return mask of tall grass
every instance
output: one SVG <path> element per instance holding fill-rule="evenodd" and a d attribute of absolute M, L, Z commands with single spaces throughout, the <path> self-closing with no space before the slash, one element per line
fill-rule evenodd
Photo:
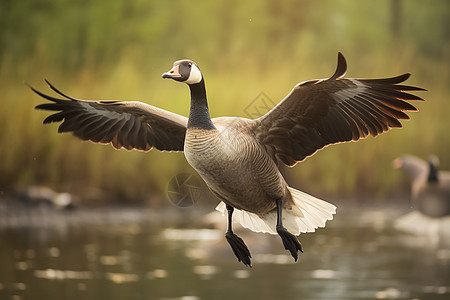
<path fill-rule="evenodd" d="M 189 109 L 189 95 L 187 86 L 161 79 L 161 74 L 170 68 L 173 60 L 189 57 L 198 62 L 205 76 L 212 117 L 234 115 L 245 117 L 245 109 L 262 91 L 276 104 L 300 81 L 330 76 L 334 72 L 337 51 L 343 51 L 348 61 L 348 77 L 386 77 L 408 72 L 414 74 L 406 83 L 430 90 L 417 93 L 427 101 L 414 103 L 421 112 L 410 114 L 412 120 L 404 121 L 404 129 L 394 129 L 383 135 L 357 142 L 330 146 L 285 172 L 290 185 L 319 196 L 380 197 L 406 190 L 408 182 L 402 173 L 391 168 L 391 160 L 404 153 L 411 153 L 425 158 L 431 154 L 439 155 L 442 169 L 450 169 L 450 120 L 449 84 L 450 44 L 439 22 L 440 15 L 446 23 L 445 10 L 422 5 L 420 1 L 405 2 L 404 34 L 399 38 L 388 34 L 389 2 L 383 1 L 376 5 L 358 1 L 356 7 L 347 1 L 303 1 L 302 10 L 293 10 L 298 7 L 296 1 L 285 1 L 275 8 L 269 0 L 254 6 L 219 1 L 195 8 L 188 2 L 158 4 L 150 2 L 114 0 L 114 5 L 106 6 L 100 2 L 78 4 L 61 0 L 57 6 L 50 1 L 42 1 L 53 8 L 37 7 L 31 2 L 24 2 L 25 11 L 11 9 L 1 12 L 0 48 L 0 192 L 9 191 L 20 185 L 42 184 L 77 194 L 86 199 L 126 199 L 130 201 L 152 199 L 152 203 L 161 203 L 168 181 L 179 172 L 194 172 L 185 160 L 182 153 L 117 151 L 111 147 L 80 141 L 69 134 L 59 135 L 55 124 L 42 127 L 41 122 L 49 113 L 33 110 L 34 106 L 45 101 L 25 87 L 24 80 L 41 91 L 49 92 L 42 79 L 46 78 L 63 91 L 78 98 L 139 100 L 187 116 Z M 188 15 L 190 22 L 183 22 L 174 15 Z M 76 5 L 78 10 L 67 9 L 67 4 Z M 413 25 L 420 21 L 431 28 Z M 447 2 L 439 2 L 439 7 L 447 8 Z M 431 32 L 435 33 L 434 39 L 427 35 Z"/>
<path fill-rule="evenodd" d="M 42 127 L 41 122 L 49 113 L 33 110 L 34 106 L 44 101 L 29 90 L 21 81 L 8 79 L 7 72 L 1 72 L 2 108 L 0 112 L 0 156 L 2 160 L 0 171 L 0 183 L 3 191 L 18 185 L 37 184 L 49 185 L 59 190 L 66 190 L 77 193 L 87 198 L 95 198 L 98 190 L 115 198 L 140 200 L 162 194 L 170 178 L 180 172 L 193 172 L 181 153 L 163 153 L 153 150 L 148 153 L 122 150 L 116 151 L 110 146 L 97 145 L 89 142 L 81 142 L 70 134 L 59 135 L 55 124 Z M 421 112 L 410 114 L 412 119 L 404 122 L 404 129 L 394 129 L 386 134 L 354 143 L 335 145 L 326 148 L 286 173 L 292 185 L 317 195 L 342 195 L 346 196 L 373 195 L 381 197 L 404 188 L 405 181 L 399 171 L 391 170 L 391 160 L 404 153 L 412 153 L 426 158 L 431 152 L 440 156 L 443 169 L 450 166 L 450 142 L 448 114 L 450 107 L 447 97 L 450 88 L 442 82 L 448 82 L 448 65 L 434 63 L 433 69 L 439 74 L 435 79 L 424 77 L 421 67 L 431 68 L 407 60 L 398 65 L 389 66 L 389 62 L 372 60 L 373 67 L 364 72 L 357 66 L 365 63 L 358 57 L 348 57 L 350 77 L 370 77 L 395 75 L 401 71 L 410 71 L 414 74 L 409 83 L 427 88 L 429 92 L 419 94 L 428 101 L 414 103 Z M 62 90 L 79 98 L 96 99 L 120 99 L 139 100 L 187 116 L 189 107 L 189 95 L 187 86 L 160 79 L 160 75 L 165 69 L 157 69 L 145 72 L 122 56 L 106 77 L 101 78 L 94 75 L 99 71 L 83 69 L 78 73 L 61 76 L 55 71 L 46 72 L 46 77 Z M 334 57 L 325 68 L 303 67 L 299 70 L 298 64 L 275 63 L 261 73 L 256 65 L 218 70 L 211 66 L 204 70 L 212 116 L 231 115 L 245 116 L 244 110 L 262 90 L 276 103 L 284 97 L 297 81 L 332 75 L 334 67 Z M 30 75 L 26 80 L 39 90 L 50 92 L 39 76 Z M 171 68 L 169 61 L 166 69 Z"/>

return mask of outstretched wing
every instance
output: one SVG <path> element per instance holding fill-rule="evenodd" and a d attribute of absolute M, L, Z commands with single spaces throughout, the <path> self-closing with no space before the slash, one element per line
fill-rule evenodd
<path fill-rule="evenodd" d="M 29 86 L 33 91 L 42 97 L 53 102 L 38 105 L 34 108 L 56 112 L 47 117 L 43 123 L 61 122 L 57 132 L 71 132 L 81 139 L 104 144 L 111 143 L 113 147 L 117 149 L 124 148 L 129 150 L 134 149 L 148 151 L 154 147 L 162 151 L 183 151 L 185 134 L 187 125 L 187 118 L 182 116 L 141 102 L 131 101 L 96 101 L 76 99 L 66 95 L 47 82 L 51 89 L 66 99 L 60 99 L 44 94 Z"/>
<path fill-rule="evenodd" d="M 404 74 L 393 78 L 375 79 L 342 79 L 346 72 L 346 62 L 344 56 L 339 52 L 338 57 L 338 64 L 335 74 L 328 79 L 306 81 L 299 84 L 276 106 L 265 115 L 255 120 L 257 140 L 278 160 L 289 166 L 293 166 L 327 145 L 336 143 L 362 139 L 369 135 L 376 136 L 388 130 L 392 127 L 402 127 L 399 119 L 410 119 L 403 111 L 416 111 L 416 108 L 404 100 L 424 100 L 419 97 L 403 91 L 417 91 L 425 89 L 398 84 L 409 78 L 410 74 Z"/>

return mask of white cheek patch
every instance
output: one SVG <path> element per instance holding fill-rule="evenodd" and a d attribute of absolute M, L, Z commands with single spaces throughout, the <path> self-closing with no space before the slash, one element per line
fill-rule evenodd
<path fill-rule="evenodd" d="M 196 65 L 194 64 L 192 64 L 192 66 L 189 78 L 185 81 L 185 83 L 190 84 L 194 84 L 199 83 L 202 79 L 202 75 L 200 71 Z"/>

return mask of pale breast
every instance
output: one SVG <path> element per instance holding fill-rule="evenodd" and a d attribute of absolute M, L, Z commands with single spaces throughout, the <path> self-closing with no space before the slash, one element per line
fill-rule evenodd
<path fill-rule="evenodd" d="M 184 152 L 187 160 L 205 181 L 208 186 L 220 199 L 236 208 L 262 214 L 272 210 L 275 206 L 274 198 L 285 196 L 286 184 L 273 161 L 254 144 L 246 134 L 240 134 L 231 130 L 225 130 L 219 127 L 219 130 L 207 130 L 191 128 L 187 129 Z"/>
<path fill-rule="evenodd" d="M 236 154 L 233 145 L 224 143 L 224 139 L 223 138 L 218 130 L 208 130 L 193 128 L 189 128 L 186 133 L 184 152 L 187 160 L 194 169 L 207 181 L 216 181 L 216 184 L 227 182 L 227 174 L 230 170 L 230 162 L 236 162 Z"/>

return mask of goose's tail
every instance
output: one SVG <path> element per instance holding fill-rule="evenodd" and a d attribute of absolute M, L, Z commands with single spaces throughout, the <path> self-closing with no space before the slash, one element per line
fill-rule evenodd
<path fill-rule="evenodd" d="M 292 209 L 283 209 L 283 224 L 286 229 L 293 234 L 298 235 L 307 232 L 314 232 L 317 227 L 324 227 L 327 220 L 332 220 L 336 210 L 335 206 L 327 202 L 292 188 L 288 187 L 294 202 Z M 277 215 L 275 209 L 263 216 L 259 216 L 253 213 L 241 210 L 235 209 L 233 215 L 233 221 L 240 224 L 244 227 L 256 232 L 260 232 L 273 234 L 277 234 L 276 229 Z M 226 206 L 223 201 L 215 208 L 223 214 L 226 214 Z"/>

